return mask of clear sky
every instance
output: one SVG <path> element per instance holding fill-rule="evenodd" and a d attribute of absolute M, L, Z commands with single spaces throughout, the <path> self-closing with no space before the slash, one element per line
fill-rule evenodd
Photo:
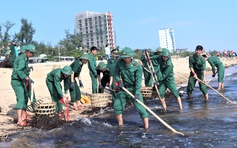
<path fill-rule="evenodd" d="M 126 46 L 134 49 L 137 48 L 155 48 L 159 47 L 159 43 L 158 30 L 162 28 L 173 28 L 175 32 L 176 46 L 178 48 L 189 48 L 190 51 L 194 50 L 195 46 L 199 44 L 203 45 L 206 50 L 220 50 L 227 49 L 237 51 L 237 8 L 236 10 L 237 0 L 34 0 L 5 0 L 0 2 L 0 23 L 4 23 L 8 20 L 16 24 L 10 31 L 12 35 L 19 31 L 21 24 L 20 22 L 21 18 L 25 18 L 32 22 L 36 32 L 33 39 L 39 42 L 42 41 L 56 45 L 58 41 L 64 38 L 65 34 L 64 30 L 69 29 L 73 34 L 75 14 L 86 11 L 103 12 L 109 12 L 113 13 L 115 32 L 116 30 L 116 45 L 122 48 Z"/>

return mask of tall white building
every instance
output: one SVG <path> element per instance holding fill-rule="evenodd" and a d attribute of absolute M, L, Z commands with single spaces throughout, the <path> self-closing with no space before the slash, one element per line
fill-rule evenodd
<path fill-rule="evenodd" d="M 162 48 L 166 48 L 171 51 L 171 52 L 176 51 L 175 39 L 174 30 L 172 28 L 168 28 L 166 29 L 161 29 L 160 28 L 159 33 L 160 47 Z"/>
<path fill-rule="evenodd" d="M 89 50 L 92 46 L 101 47 L 105 47 L 106 44 L 108 44 L 111 50 L 115 48 L 115 40 L 113 22 L 113 18 L 111 13 L 109 12 L 104 13 L 92 12 L 87 11 L 85 12 L 84 12 L 76 14 L 75 19 L 75 32 L 82 36 L 83 44 L 83 50 Z"/>

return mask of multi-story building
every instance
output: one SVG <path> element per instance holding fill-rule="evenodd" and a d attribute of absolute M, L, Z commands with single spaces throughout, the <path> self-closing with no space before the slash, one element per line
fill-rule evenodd
<path fill-rule="evenodd" d="M 89 47 L 95 46 L 99 48 L 104 47 L 107 43 L 111 50 L 115 48 L 115 40 L 113 22 L 113 18 L 111 13 L 109 12 L 104 13 L 92 12 L 87 11 L 85 12 L 84 12 L 76 14 L 75 19 L 75 32 L 82 36 L 83 44 L 83 50 L 87 50 L 91 48 Z"/>
<path fill-rule="evenodd" d="M 176 50 L 175 41 L 174 30 L 170 28 L 166 28 L 168 29 L 161 29 L 160 28 L 159 33 L 160 47 L 162 48 L 166 48 L 172 52 Z"/>

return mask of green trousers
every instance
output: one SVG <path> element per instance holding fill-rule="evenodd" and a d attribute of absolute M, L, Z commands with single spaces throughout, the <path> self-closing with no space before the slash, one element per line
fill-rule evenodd
<path fill-rule="evenodd" d="M 145 86 L 147 87 L 151 87 L 152 85 L 152 77 L 150 73 L 145 70 L 143 70 L 144 77 L 145 81 Z M 147 67 L 147 69 L 148 69 L 148 68 Z"/>
<path fill-rule="evenodd" d="M 139 113 L 141 118 L 147 118 L 149 115 L 144 107 L 137 102 L 128 94 L 125 91 L 121 90 L 121 91 L 117 93 L 116 98 L 114 102 L 114 111 L 115 115 L 119 115 L 122 114 L 125 108 L 127 100 L 130 100 L 132 102 L 136 109 Z M 143 99 L 141 93 L 139 93 L 140 98 L 140 102 L 141 100 L 143 103 Z M 132 89 L 128 89 L 128 91 L 129 91 L 133 94 L 134 94 L 134 90 Z"/>
<path fill-rule="evenodd" d="M 75 82 L 74 89 L 69 88 L 71 89 L 69 89 L 71 100 L 71 102 L 75 102 L 81 99 L 81 92 L 79 87 L 76 81 L 76 80 L 73 81 Z"/>
<path fill-rule="evenodd" d="M 187 88 L 187 94 L 192 94 L 192 90 L 193 91 L 197 80 L 194 78 L 192 74 L 190 74 Z M 203 94 L 206 95 L 207 94 L 207 90 L 205 85 L 203 83 L 199 82 L 199 87 Z M 204 76 L 202 75 L 204 74 L 196 73 L 198 78 L 201 80 L 203 80 Z"/>
<path fill-rule="evenodd" d="M 50 93 L 52 101 L 57 103 L 56 106 L 56 112 L 58 112 L 62 110 L 62 104 L 60 102 L 61 97 L 58 93 L 54 84 L 55 83 L 50 82 L 46 80 L 46 84 Z"/>
<path fill-rule="evenodd" d="M 218 82 L 219 82 L 223 83 L 224 79 L 225 68 L 224 68 L 223 64 L 222 64 L 218 66 Z"/>
<path fill-rule="evenodd" d="M 168 79 L 170 80 L 164 80 L 158 83 L 161 85 L 159 85 L 159 89 L 160 97 L 163 98 L 165 97 L 165 93 L 167 88 L 169 89 L 176 99 L 179 97 L 179 94 L 176 88 L 176 83 L 175 85 L 174 77 L 170 78 Z"/>
<path fill-rule="evenodd" d="M 97 87 L 98 85 L 97 80 L 97 76 L 96 78 L 92 72 L 90 72 L 90 75 L 92 83 L 92 94 L 97 93 Z"/>
<path fill-rule="evenodd" d="M 27 108 L 28 99 L 26 87 L 24 82 L 23 81 L 15 80 L 11 80 L 11 85 L 15 93 L 17 102 L 16 107 L 17 110 L 22 109 L 22 110 L 26 110 Z"/>

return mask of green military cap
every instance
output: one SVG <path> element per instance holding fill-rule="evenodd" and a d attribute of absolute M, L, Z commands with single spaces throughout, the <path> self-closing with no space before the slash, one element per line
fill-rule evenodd
<path fill-rule="evenodd" d="M 96 69 L 101 70 L 106 69 L 107 68 L 107 64 L 106 64 L 103 62 L 99 62 L 99 63 Z"/>
<path fill-rule="evenodd" d="M 150 53 L 154 51 L 150 48 L 146 51 Z"/>
<path fill-rule="evenodd" d="M 89 60 L 90 58 L 88 54 L 83 54 L 79 59 Z"/>
<path fill-rule="evenodd" d="M 13 42 L 11 40 L 7 40 L 8 44 L 9 43 Z"/>
<path fill-rule="evenodd" d="M 158 52 L 162 52 L 162 48 L 159 47 L 159 49 L 158 47 L 156 51 Z"/>
<path fill-rule="evenodd" d="M 110 53 L 118 54 L 119 52 L 119 50 L 118 49 L 114 49 L 110 51 L 112 52 Z"/>
<path fill-rule="evenodd" d="M 125 47 L 125 49 L 124 47 L 120 53 L 120 57 L 121 59 L 131 57 L 133 57 L 135 53 L 134 52 L 131 48 L 127 47 Z"/>
<path fill-rule="evenodd" d="M 19 51 L 22 53 L 25 52 L 26 46 L 27 45 L 22 45 Z"/>
<path fill-rule="evenodd" d="M 64 74 L 69 75 L 73 74 L 72 73 L 72 71 L 71 67 L 67 66 L 64 66 L 64 67 L 61 72 Z"/>
<path fill-rule="evenodd" d="M 34 53 L 36 50 L 34 45 L 32 44 L 28 44 L 27 46 L 26 44 L 25 50 L 27 50 Z"/>
<path fill-rule="evenodd" d="M 162 48 L 161 56 L 163 56 L 170 57 L 171 55 L 170 51 L 168 49 L 164 48 Z"/>

